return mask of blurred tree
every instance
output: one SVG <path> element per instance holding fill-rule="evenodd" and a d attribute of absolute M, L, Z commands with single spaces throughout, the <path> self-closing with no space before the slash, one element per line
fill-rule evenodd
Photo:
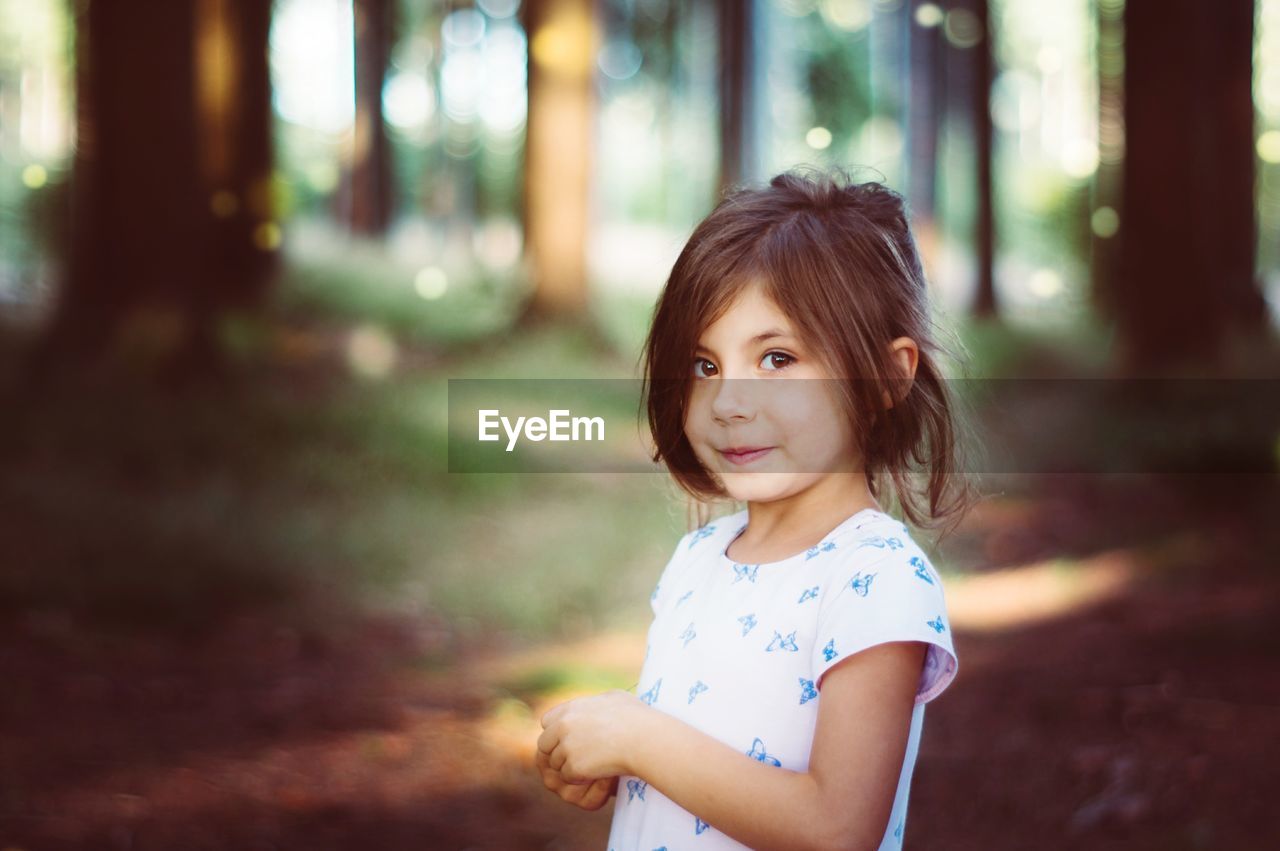
<path fill-rule="evenodd" d="M 973 67 L 971 105 L 975 144 L 977 211 L 975 230 L 975 249 L 977 256 L 977 277 L 973 313 L 980 317 L 991 317 L 998 313 L 994 281 L 995 232 L 992 172 L 993 148 L 993 132 L 990 105 L 993 68 L 992 28 L 989 21 L 989 0 L 969 0 L 975 20 L 976 42 L 970 50 Z"/>
<path fill-rule="evenodd" d="M 264 293 L 276 264 L 280 230 L 274 219 L 270 95 L 267 54 L 271 0 L 156 0 L 130 3 L 92 2 L 76 5 L 77 75 L 77 151 L 73 180 L 72 245 L 67 276 L 50 330 L 36 353 L 38 366 L 58 361 L 86 362 L 108 351 L 142 352 L 184 375 L 217 365 L 216 323 L 224 307 L 253 304 Z"/>
<path fill-rule="evenodd" d="M 589 302 L 586 257 L 587 231 L 595 102 L 593 82 L 599 36 L 593 0 L 525 0 L 521 11 L 529 45 L 528 108 L 526 129 L 524 217 L 525 251 L 534 289 L 518 321 L 523 325 L 561 318 L 585 322 Z"/>
<path fill-rule="evenodd" d="M 394 39 L 395 0 L 353 0 L 355 75 L 355 123 L 351 144 L 344 163 L 342 182 L 335 198 L 339 217 L 353 232 L 371 235 L 383 235 L 390 225 L 394 209 L 394 186 L 391 149 L 385 127 L 382 94 Z"/>
<path fill-rule="evenodd" d="M 1101 315 L 1111 315 L 1115 312 L 1112 295 L 1116 292 L 1120 245 L 1116 232 L 1121 199 L 1123 174 L 1124 118 L 1123 111 L 1124 61 L 1123 0 L 1100 0 L 1096 4 L 1098 95 L 1098 165 L 1091 188 L 1090 220 L 1091 240 L 1090 263 L 1090 295 L 1095 308 Z"/>
<path fill-rule="evenodd" d="M 753 3 L 740 0 L 719 0 L 720 102 L 720 169 L 719 184 L 721 192 L 748 177 L 751 154 L 749 147 L 751 134 L 753 94 L 750 83 L 753 73 L 750 50 L 753 27 Z"/>
<path fill-rule="evenodd" d="M 1113 299 L 1125 368 L 1134 371 L 1215 364 L 1229 336 L 1240 330 L 1260 332 L 1266 327 L 1266 306 L 1254 274 L 1255 232 L 1252 67 L 1254 8 L 1253 0 L 1226 0 L 1212 5 L 1194 0 L 1130 0 L 1125 5 L 1125 147 L 1120 268 Z"/>
<path fill-rule="evenodd" d="M 919 25 L 914 18 L 914 2 L 903 3 L 901 14 L 908 32 L 907 59 L 909 79 L 906 96 L 907 103 L 906 144 L 908 200 L 912 214 L 912 223 L 927 263 L 934 261 L 936 237 L 938 154 L 938 143 L 943 109 L 946 102 L 946 82 L 942 36 L 939 27 Z"/>

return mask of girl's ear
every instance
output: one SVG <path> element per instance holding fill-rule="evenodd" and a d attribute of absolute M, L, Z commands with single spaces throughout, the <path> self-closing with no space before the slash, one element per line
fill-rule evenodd
<path fill-rule="evenodd" d="M 907 395 L 918 365 L 918 347 L 914 340 L 908 337 L 899 337 L 892 341 L 889 345 L 892 361 L 902 381 L 895 380 L 895 385 L 900 385 L 901 390 L 895 393 L 896 400 L 900 400 Z M 896 402 L 887 391 L 883 395 L 885 407 L 892 408 Z"/>

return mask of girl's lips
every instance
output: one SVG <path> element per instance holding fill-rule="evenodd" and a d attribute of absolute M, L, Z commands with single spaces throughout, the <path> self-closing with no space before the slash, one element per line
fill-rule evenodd
<path fill-rule="evenodd" d="M 741 452 L 721 451 L 721 454 L 732 463 L 736 465 L 744 465 L 752 462 L 762 457 L 772 450 L 773 447 L 765 447 Z"/>

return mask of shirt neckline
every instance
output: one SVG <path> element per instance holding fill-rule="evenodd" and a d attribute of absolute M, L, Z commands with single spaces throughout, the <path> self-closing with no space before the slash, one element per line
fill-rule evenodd
<path fill-rule="evenodd" d="M 866 514 L 875 514 L 884 517 L 890 517 L 879 509 L 870 507 L 859 510 L 842 521 L 822 538 L 820 542 L 815 546 L 777 561 L 764 563 L 737 562 L 727 555 L 727 550 L 741 535 L 748 525 L 748 521 L 744 519 L 723 545 L 719 547 L 719 558 L 724 563 L 738 565 L 750 565 L 760 568 L 769 568 L 787 564 L 807 555 L 810 551 L 820 548 L 860 517 Z M 738 515 L 747 514 L 745 509 Z"/>

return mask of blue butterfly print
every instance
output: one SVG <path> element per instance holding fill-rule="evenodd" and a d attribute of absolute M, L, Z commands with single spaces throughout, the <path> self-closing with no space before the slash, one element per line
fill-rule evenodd
<path fill-rule="evenodd" d="M 659 692 L 662 679 L 660 677 L 650 689 L 643 694 L 640 698 L 643 702 L 651 706 L 656 702 Z"/>
<path fill-rule="evenodd" d="M 923 560 L 917 556 L 914 556 L 909 559 L 908 563 L 915 568 L 915 575 L 930 584 L 934 584 L 933 579 L 929 576 L 927 567 Z"/>
<path fill-rule="evenodd" d="M 902 837 L 902 833 L 904 824 L 900 821 L 897 827 L 894 832 L 894 836 L 901 842 Z"/>
<path fill-rule="evenodd" d="M 806 561 L 818 555 L 822 552 L 828 552 L 836 548 L 836 543 L 828 541 L 816 546 L 809 548 L 806 553 Z"/>
<path fill-rule="evenodd" d="M 747 752 L 747 755 L 763 763 L 769 763 L 776 767 L 781 767 L 780 761 L 766 752 L 761 738 L 755 737 L 751 750 Z"/>
<path fill-rule="evenodd" d="M 785 638 L 775 630 L 774 637 L 766 648 L 766 653 L 776 649 L 780 649 L 794 651 L 798 651 L 798 647 L 795 641 L 796 631 L 792 631 Z"/>
<path fill-rule="evenodd" d="M 814 586 L 810 589 L 805 589 L 797 602 L 802 603 L 809 599 L 816 598 L 818 595 L 819 586 Z"/>
<path fill-rule="evenodd" d="M 832 639 L 823 647 L 824 661 L 830 661 L 838 655 L 838 653 L 834 647 L 834 639 Z"/>
<path fill-rule="evenodd" d="M 626 785 L 628 793 L 628 803 L 637 796 L 644 802 L 644 794 L 647 787 L 647 782 L 636 778 L 628 780 Z"/>
<path fill-rule="evenodd" d="M 697 696 L 700 693 L 708 690 L 708 686 L 699 679 L 690 689 L 689 692 L 688 703 L 691 704 Z"/>
<path fill-rule="evenodd" d="M 801 696 L 799 702 L 801 705 L 814 698 L 818 697 L 818 693 L 814 687 L 814 681 L 803 678 L 798 678 L 801 685 Z"/>
<path fill-rule="evenodd" d="M 711 535 L 715 531 L 716 525 L 712 524 L 703 527 L 695 531 L 689 542 L 688 549 L 692 549 L 693 546 L 701 540 Z"/>
<path fill-rule="evenodd" d="M 695 816 L 695 835 L 699 835 L 710 827 L 708 823 Z"/>
<path fill-rule="evenodd" d="M 655 600 L 658 595 L 660 587 L 660 583 L 656 585 L 651 594 L 650 599 L 651 602 Z"/>
<path fill-rule="evenodd" d="M 901 549 L 904 545 L 902 541 L 896 537 L 890 537 L 886 538 L 879 536 L 874 536 L 859 540 L 857 549 L 868 545 L 883 549 L 887 547 L 888 549 L 893 550 Z"/>
<path fill-rule="evenodd" d="M 740 564 L 735 564 L 732 565 L 735 574 L 735 578 L 731 584 L 736 583 L 745 578 L 754 583 L 756 581 L 759 564 L 752 565 Z"/>
<path fill-rule="evenodd" d="M 738 618 L 738 621 L 743 624 L 743 630 L 742 635 L 744 636 L 753 628 L 758 624 L 754 613 L 749 614 Z"/>
<path fill-rule="evenodd" d="M 687 647 L 688 643 L 696 636 L 696 632 L 694 630 L 692 621 L 678 637 L 684 640 L 683 646 Z"/>
<path fill-rule="evenodd" d="M 932 627 L 938 633 L 944 632 L 945 628 L 942 616 L 938 614 L 936 620 L 927 621 L 927 624 Z"/>
<path fill-rule="evenodd" d="M 692 589 L 688 591 L 678 599 L 675 605 L 677 607 L 681 604 L 691 596 L 693 592 Z"/>
<path fill-rule="evenodd" d="M 863 577 L 860 571 L 850 580 L 850 585 L 857 594 L 864 597 L 868 595 L 872 581 L 877 574 L 873 573 Z"/>

